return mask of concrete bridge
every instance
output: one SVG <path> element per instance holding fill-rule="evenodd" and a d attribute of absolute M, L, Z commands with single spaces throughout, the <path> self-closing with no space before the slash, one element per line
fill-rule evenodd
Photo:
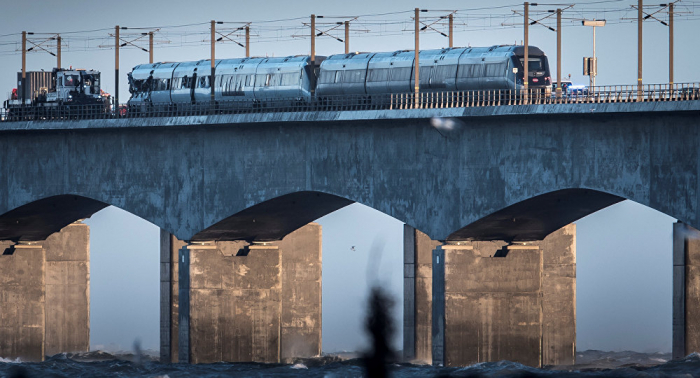
<path fill-rule="evenodd" d="M 280 113 L 132 119 L 1 123 L 0 156 L 0 240 L 40 240 L 75 220 L 86 217 L 111 204 L 146 219 L 183 240 L 276 240 L 305 224 L 353 202 L 363 203 L 417 228 L 437 240 L 491 239 L 495 236 L 508 240 L 536 240 L 575 220 L 626 198 L 670 215 L 693 227 L 700 227 L 698 127 L 699 101 L 649 103 L 532 105 L 510 107 L 367 111 L 363 112 Z M 455 118 L 463 123 L 462 128 L 443 134 L 430 125 L 431 117 Z"/>
<path fill-rule="evenodd" d="M 392 216 L 421 231 L 431 239 L 443 241 L 538 241 L 578 219 L 627 198 L 677 218 L 690 227 L 700 228 L 700 100 L 668 102 L 587 103 L 434 109 L 406 109 L 243 114 L 121 119 L 2 122 L 0 126 L 0 239 L 21 242 L 43 240 L 77 219 L 85 218 L 111 204 L 152 222 L 179 239 L 191 242 L 279 240 L 311 221 L 356 201 Z M 462 126 L 449 131 L 433 128 L 431 118 L 454 119 Z"/>

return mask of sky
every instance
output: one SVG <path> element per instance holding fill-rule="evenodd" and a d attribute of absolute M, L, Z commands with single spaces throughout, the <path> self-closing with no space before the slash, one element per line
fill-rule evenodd
<path fill-rule="evenodd" d="M 62 59 L 64 67 L 95 69 L 103 71 L 103 89 L 114 94 L 114 56 L 112 32 L 115 24 L 128 27 L 121 33 L 128 41 L 156 28 L 155 61 L 179 61 L 209 58 L 209 20 L 225 22 L 216 28 L 226 34 L 250 21 L 252 56 L 280 56 L 310 53 L 307 22 L 310 14 L 321 15 L 316 26 L 325 30 L 360 14 L 351 24 L 351 51 L 390 51 L 413 48 L 413 7 L 430 10 L 420 17 L 431 23 L 455 8 L 455 46 L 484 46 L 519 43 L 523 37 L 521 16 L 522 4 L 514 1 L 367 1 L 209 1 L 196 3 L 166 0 L 138 1 L 4 1 L 0 21 L 0 97 L 9 97 L 17 72 L 21 69 L 20 32 L 24 30 L 35 33 L 31 38 L 35 42 L 60 32 L 64 41 Z M 669 351 L 671 343 L 671 235 L 673 219 L 646 207 L 627 201 L 578 221 L 577 340 L 580 349 Z M 112 206 L 98 213 L 86 222 L 91 226 L 91 343 L 93 347 L 113 345 L 128 349 L 138 337 L 146 348 L 158 348 L 158 227 Z M 363 344 L 361 325 L 368 282 L 381 281 L 398 300 L 393 316 L 400 326 L 402 317 L 402 222 L 357 203 L 317 220 L 323 225 L 323 313 L 324 351 L 355 350 Z M 582 74 L 582 58 L 592 54 L 592 29 L 579 25 L 582 18 L 608 19 L 607 26 L 597 29 L 598 85 L 636 85 L 637 70 L 637 27 L 629 18 L 637 16 L 631 0 L 578 1 L 573 9 L 565 10 L 562 31 L 562 73 L 581 85 L 589 82 Z M 693 65 L 700 57 L 697 49 L 682 47 L 694 45 L 700 15 L 700 1 L 681 1 L 676 18 L 675 83 L 699 81 Z M 644 83 L 664 83 L 668 81 L 668 27 L 651 19 L 644 23 Z M 556 34 L 541 25 L 530 26 L 530 44 L 540 47 L 549 57 L 553 77 L 556 73 Z M 126 74 L 133 66 L 148 62 L 148 54 L 135 48 L 123 48 L 120 54 L 120 97 L 123 103 L 128 97 Z M 46 52 L 28 53 L 27 70 L 50 70 L 56 60 Z M 317 38 L 317 55 L 343 53 L 344 44 L 325 36 Z M 447 38 L 429 29 L 420 35 L 422 49 L 447 47 Z M 217 44 L 217 58 L 244 56 L 244 49 L 233 42 Z M 385 244 L 377 273 L 368 273 L 368 266 L 376 266 L 378 257 L 368 252 L 378 240 Z M 538 20 L 557 6 L 540 3 L 529 12 Z M 431 26 L 443 32 L 447 28 L 439 22 Z M 242 37 L 236 33 L 227 36 L 242 42 Z M 541 21 L 552 27 L 551 18 Z M 399 333 L 394 345 L 402 344 Z"/>

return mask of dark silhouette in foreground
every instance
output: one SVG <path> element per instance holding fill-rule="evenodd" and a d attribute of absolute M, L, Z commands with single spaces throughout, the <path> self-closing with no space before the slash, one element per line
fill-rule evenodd
<path fill-rule="evenodd" d="M 366 371 L 366 376 L 371 378 L 388 376 L 388 363 L 395 361 L 395 352 L 390 348 L 390 343 L 395 331 L 395 326 L 392 321 L 390 314 L 394 304 L 393 300 L 381 287 L 375 286 L 372 289 L 368 305 L 368 312 L 365 325 L 366 330 L 371 339 L 371 349 L 364 355 L 363 360 Z"/>

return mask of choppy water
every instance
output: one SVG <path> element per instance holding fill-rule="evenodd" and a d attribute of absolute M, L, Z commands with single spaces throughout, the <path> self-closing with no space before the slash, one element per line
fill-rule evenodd
<path fill-rule="evenodd" d="M 195 365 L 163 364 L 144 357 L 141 363 L 133 362 L 134 356 L 124 355 L 114 356 L 101 351 L 75 355 L 57 354 L 40 363 L 0 362 L 0 377 L 170 377 L 358 377 L 363 375 L 363 365 L 360 359 L 342 359 L 334 356 L 304 360 L 296 364 L 220 363 Z M 700 377 L 700 355 L 694 353 L 682 360 L 661 363 L 668 355 L 641 354 L 629 352 L 612 353 L 588 351 L 576 355 L 585 364 L 568 367 L 537 369 L 506 361 L 478 364 L 463 368 L 443 368 L 406 364 L 393 364 L 390 368 L 391 376 L 396 377 L 598 377 Z"/>

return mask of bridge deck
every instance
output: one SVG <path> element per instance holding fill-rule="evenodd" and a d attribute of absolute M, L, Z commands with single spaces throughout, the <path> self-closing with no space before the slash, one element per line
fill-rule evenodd
<path fill-rule="evenodd" d="M 217 125 L 295 122 L 315 122 L 385 120 L 445 118 L 468 118 L 502 116 L 500 117 L 543 115 L 559 116 L 564 115 L 605 114 L 650 112 L 655 113 L 700 111 L 700 100 L 688 101 L 597 103 L 498 106 L 465 107 L 451 108 L 363 110 L 350 111 L 346 110 L 302 112 L 272 112 L 184 116 L 75 120 L 53 120 L 6 122 L 0 123 L 0 131 L 87 129 L 103 129 L 141 127 L 175 127 L 205 125 Z"/>

